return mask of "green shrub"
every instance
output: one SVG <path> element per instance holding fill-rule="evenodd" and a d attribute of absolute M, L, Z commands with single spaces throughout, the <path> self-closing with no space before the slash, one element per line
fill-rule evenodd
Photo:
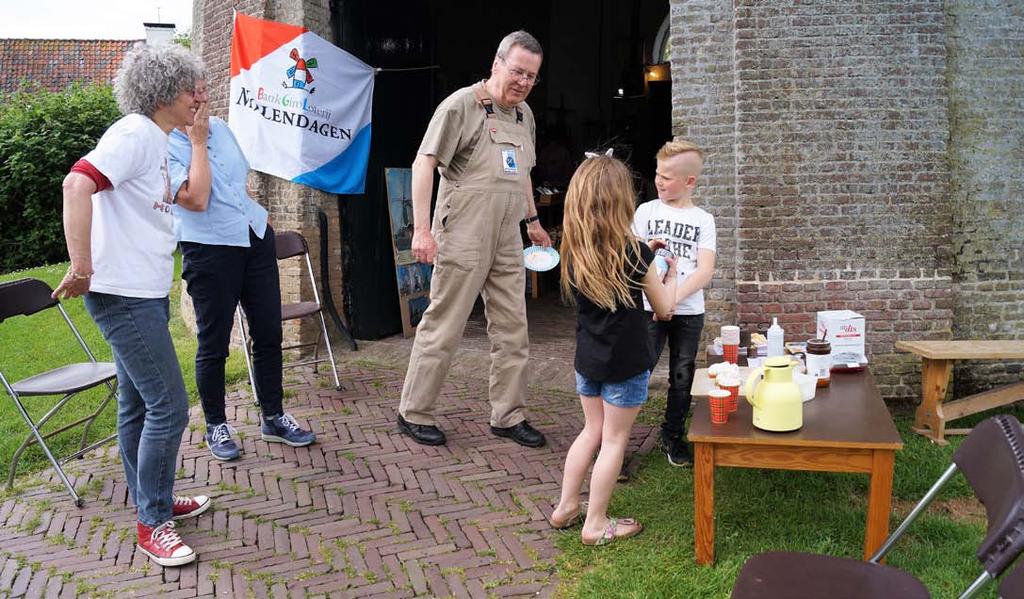
<path fill-rule="evenodd" d="M 60 262 L 67 259 L 62 223 L 62 181 L 72 165 L 94 147 L 101 134 L 120 116 L 110 86 L 72 87 L 62 92 L 24 91 L 3 95 L 0 99 L 0 232 L 0 273 L 48 263 Z"/>

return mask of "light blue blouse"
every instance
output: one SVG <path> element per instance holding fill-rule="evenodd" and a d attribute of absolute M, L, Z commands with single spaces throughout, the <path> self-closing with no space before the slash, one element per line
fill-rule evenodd
<path fill-rule="evenodd" d="M 266 230 L 268 212 L 248 195 L 246 187 L 249 165 L 234 136 L 224 121 L 212 116 L 209 123 L 208 150 L 212 179 L 211 193 L 207 209 L 201 212 L 191 211 L 177 205 L 173 207 L 176 235 L 178 240 L 213 245 L 249 247 L 249 228 L 262 240 Z M 187 179 L 192 156 L 191 142 L 186 134 L 176 128 L 171 132 L 169 142 L 169 169 L 172 197 L 176 196 L 181 186 Z"/>

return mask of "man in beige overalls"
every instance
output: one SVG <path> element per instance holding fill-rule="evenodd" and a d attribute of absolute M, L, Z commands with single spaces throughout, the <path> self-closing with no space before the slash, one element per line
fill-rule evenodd
<path fill-rule="evenodd" d="M 536 81 L 543 54 L 537 39 L 522 30 L 505 36 L 498 48 L 489 79 L 457 91 L 440 103 L 431 120 L 412 167 L 412 194 L 414 214 L 413 256 L 420 262 L 434 265 L 429 306 L 419 323 L 399 406 L 398 429 L 423 445 L 445 444 L 445 434 L 437 428 L 434 414 L 437 397 L 478 294 L 483 297 L 492 357 L 489 386 L 491 432 L 531 448 L 544 445 L 545 437 L 526 422 L 524 414 L 528 349 L 523 252 L 519 223 L 525 219 L 532 243 L 549 247 L 552 241 L 537 220 L 529 171 L 535 164 L 534 117 L 525 100 Z M 432 228 L 428 227 L 434 168 L 441 176 Z"/>

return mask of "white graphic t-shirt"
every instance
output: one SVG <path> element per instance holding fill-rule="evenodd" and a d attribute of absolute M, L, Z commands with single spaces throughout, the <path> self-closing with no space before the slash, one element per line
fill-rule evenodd
<path fill-rule="evenodd" d="M 92 195 L 93 210 L 91 234 L 92 259 L 94 272 L 89 291 L 138 298 L 160 298 L 169 295 L 173 274 L 173 253 L 176 243 L 174 233 L 167 159 L 168 153 L 168 135 L 148 117 L 138 114 L 130 114 L 117 121 L 103 135 L 95 148 L 83 158 L 109 179 L 112 187 Z"/>
<path fill-rule="evenodd" d="M 667 248 L 675 255 L 679 286 L 697 269 L 698 249 L 707 249 L 716 252 L 716 229 L 713 215 L 698 207 L 676 208 L 670 206 L 658 198 L 640 205 L 634 214 L 633 232 L 644 242 L 654 239 L 660 239 L 667 242 Z M 674 314 L 683 315 L 696 315 L 705 313 L 703 288 L 680 301 L 674 309 Z M 653 311 L 645 295 L 644 296 L 645 310 Z"/>

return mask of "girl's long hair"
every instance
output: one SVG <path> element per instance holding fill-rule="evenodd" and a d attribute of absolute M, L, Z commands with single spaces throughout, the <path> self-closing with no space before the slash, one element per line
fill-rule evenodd
<path fill-rule="evenodd" d="M 627 259 L 632 262 L 631 267 L 638 266 L 640 259 L 639 243 L 631 228 L 635 207 L 632 178 L 626 166 L 617 159 L 605 155 L 585 159 L 572 177 L 565 200 L 561 254 L 561 286 L 563 297 L 571 303 L 573 287 L 600 307 L 613 311 L 619 306 L 636 307 L 629 289 L 641 287 L 641 282 L 628 278 Z"/>

